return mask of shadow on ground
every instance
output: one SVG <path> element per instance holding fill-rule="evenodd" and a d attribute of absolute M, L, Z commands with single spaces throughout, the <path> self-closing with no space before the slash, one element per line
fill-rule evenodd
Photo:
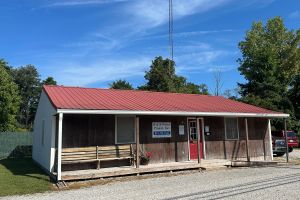
<path fill-rule="evenodd" d="M 33 162 L 32 158 L 8 158 L 6 159 L 0 160 L 0 165 L 2 165 L 4 167 L 14 175 L 21 176 L 26 176 L 34 178 L 41 179 L 41 175 L 44 178 L 45 173 Z"/>
<path fill-rule="evenodd" d="M 6 159 L 0 160 L 0 196 L 14 195 L 29 194 L 51 190 L 51 185 L 48 177 L 38 166 L 34 164 L 33 160 L 30 158 L 20 158 L 18 159 Z"/>

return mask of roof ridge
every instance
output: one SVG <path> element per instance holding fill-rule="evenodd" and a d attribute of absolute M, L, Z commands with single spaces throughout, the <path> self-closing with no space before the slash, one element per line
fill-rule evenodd
<path fill-rule="evenodd" d="M 45 85 L 42 87 L 50 87 L 71 88 L 88 89 L 103 90 L 120 91 L 140 92 L 149 93 L 157 93 L 168 94 L 185 95 L 205 96 L 209 97 L 213 97 L 218 98 L 216 97 L 223 98 L 225 97 L 219 96 L 210 95 L 200 94 L 188 93 L 170 92 L 156 91 L 146 90 L 142 90 L 132 89 L 134 90 L 126 89 L 121 89 L 105 88 L 87 87 L 76 86 L 72 86 L 54 85 Z"/>

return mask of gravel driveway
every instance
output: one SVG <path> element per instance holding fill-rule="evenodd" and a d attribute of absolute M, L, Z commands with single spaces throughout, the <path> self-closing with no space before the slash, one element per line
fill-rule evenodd
<path fill-rule="evenodd" d="M 294 149 L 292 153 L 291 151 L 289 154 L 289 157 L 292 159 L 300 159 L 300 150 L 298 149 Z"/>
<path fill-rule="evenodd" d="M 53 192 L 23 196 L 16 196 L 4 198 L 3 199 L 25 200 L 30 199 L 42 200 L 47 199 L 70 200 L 82 199 L 86 200 L 91 199 L 177 199 L 300 199 L 299 187 L 300 181 L 300 165 L 281 165 L 281 166 L 257 168 L 239 168 L 202 172 L 196 172 L 182 175 L 167 177 L 160 177 L 122 182 L 116 182 L 109 184 L 96 186 L 74 190 L 70 190 L 57 192 Z"/>
<path fill-rule="evenodd" d="M 295 161 L 299 163 L 300 159 L 300 149 L 294 149 L 293 151 L 289 153 L 289 159 L 292 163 L 293 162 Z M 284 155 L 280 157 L 274 157 L 274 159 L 275 161 L 284 162 L 286 161 L 286 155 Z"/>

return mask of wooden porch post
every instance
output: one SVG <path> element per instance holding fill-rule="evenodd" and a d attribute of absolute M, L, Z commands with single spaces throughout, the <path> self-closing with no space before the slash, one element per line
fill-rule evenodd
<path fill-rule="evenodd" d="M 286 119 L 284 119 L 284 130 L 285 136 L 286 150 L 286 162 L 289 162 L 289 150 L 288 145 L 287 130 L 287 126 Z"/>
<path fill-rule="evenodd" d="M 197 127 L 197 151 L 198 159 L 198 163 L 201 163 L 200 147 L 200 127 L 199 118 L 196 119 Z"/>
<path fill-rule="evenodd" d="M 136 168 L 139 168 L 140 161 L 139 158 L 140 160 L 139 152 L 140 154 L 139 148 L 140 150 L 139 145 L 140 147 L 139 138 L 139 117 L 136 117 L 136 122 L 135 124 L 136 128 L 135 126 L 136 130 L 135 132 L 136 134 Z"/>
<path fill-rule="evenodd" d="M 61 179 L 61 160 L 62 144 L 62 133 L 63 117 L 63 113 L 59 113 L 58 130 L 58 139 L 57 154 L 58 158 L 57 165 L 57 181 L 60 181 Z"/>
<path fill-rule="evenodd" d="M 271 123 L 269 118 L 268 121 L 268 128 L 269 142 L 271 156 L 271 160 L 273 160 L 273 151 L 272 142 L 271 127 Z"/>
<path fill-rule="evenodd" d="M 250 162 L 250 157 L 249 148 L 249 144 L 248 129 L 248 122 L 246 117 L 245 120 L 245 125 L 246 139 L 246 150 L 247 158 L 247 162 Z"/>

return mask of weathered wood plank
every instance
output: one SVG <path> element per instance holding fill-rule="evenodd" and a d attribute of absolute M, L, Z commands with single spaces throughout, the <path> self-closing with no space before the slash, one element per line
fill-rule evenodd
<path fill-rule="evenodd" d="M 96 162 L 99 160 L 95 159 L 91 159 L 87 160 L 69 160 L 71 161 L 67 160 L 62 161 L 62 164 L 70 164 L 79 163 L 77 164 L 83 163 Z"/>
<path fill-rule="evenodd" d="M 130 150 L 131 146 L 130 148 L 130 145 L 123 146 L 119 145 L 121 146 L 116 145 L 118 146 L 99 146 L 99 151 L 111 151 L 126 150 Z"/>
<path fill-rule="evenodd" d="M 118 176 L 131 175 L 148 173 L 163 172 L 169 171 L 184 170 L 201 169 L 205 169 L 199 164 L 193 164 L 189 163 L 189 164 L 174 166 L 153 167 L 143 168 L 132 168 L 114 171 L 103 172 L 99 171 L 94 173 L 83 174 L 77 173 L 73 175 L 63 175 L 63 180 L 67 181 L 68 180 L 77 180 L 90 179 L 101 178 Z"/>
<path fill-rule="evenodd" d="M 62 149 L 62 153 L 76 152 L 80 151 L 81 152 L 85 152 L 85 151 L 89 152 L 90 151 L 94 151 L 94 152 L 96 151 L 96 147 L 95 146 L 93 147 L 80 147 L 68 148 L 64 148 Z"/>
<path fill-rule="evenodd" d="M 249 148 L 249 141 L 248 126 L 248 120 L 249 119 L 245 118 L 245 128 L 246 132 L 245 130 L 246 136 L 246 151 L 247 161 L 250 162 L 250 154 L 249 151 L 250 153 Z"/>

